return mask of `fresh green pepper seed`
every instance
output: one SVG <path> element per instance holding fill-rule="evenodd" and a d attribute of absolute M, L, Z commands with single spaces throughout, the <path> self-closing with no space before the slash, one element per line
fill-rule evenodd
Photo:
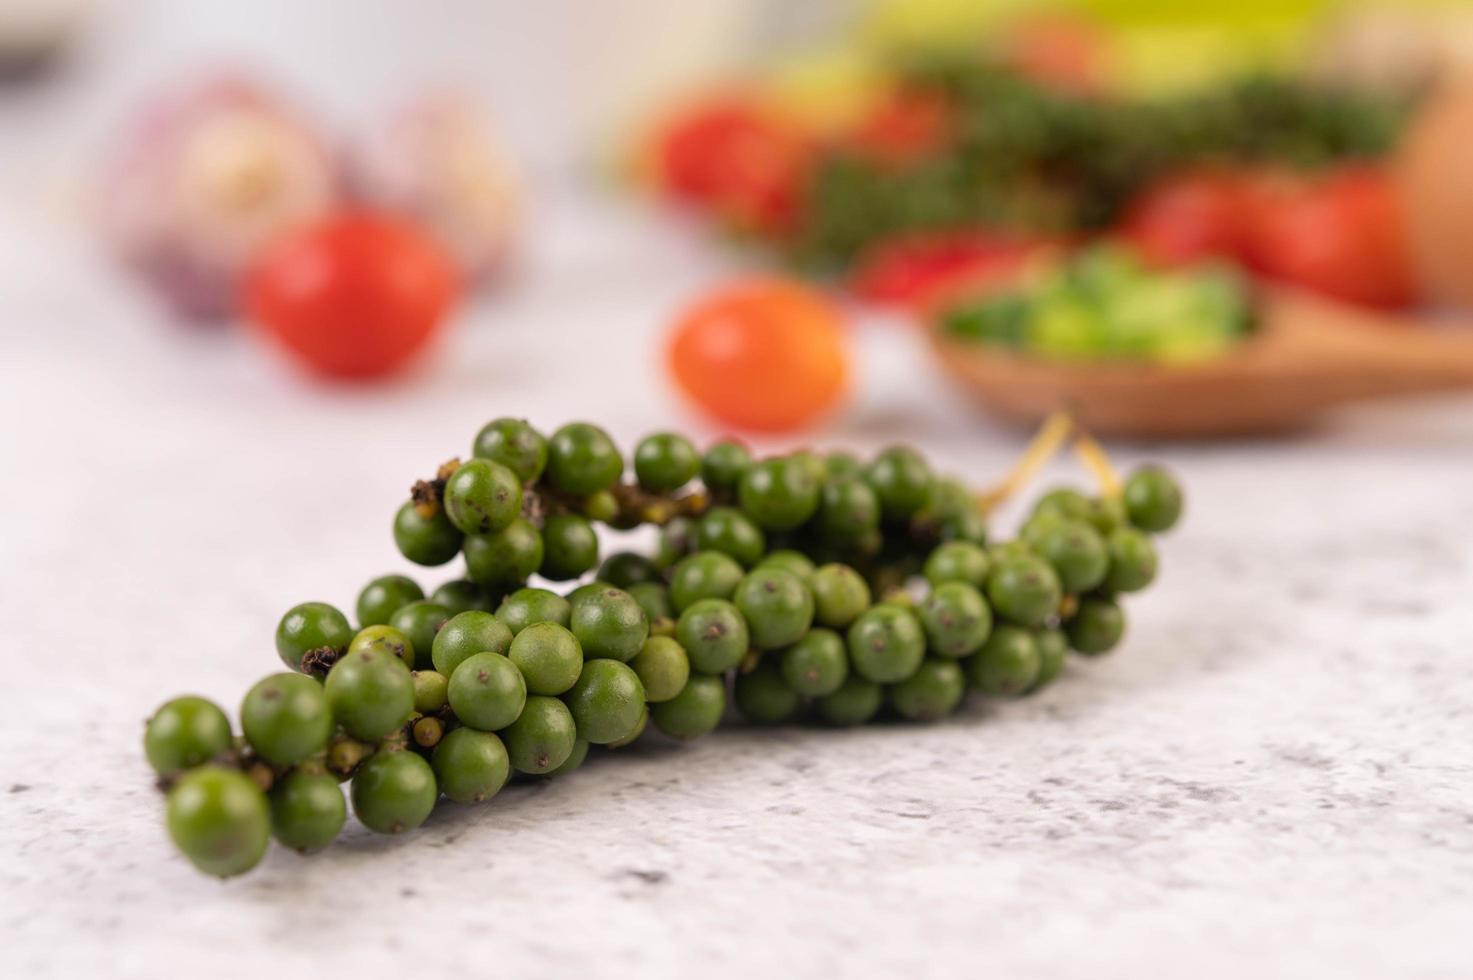
<path fill-rule="evenodd" d="M 443 506 L 447 517 L 463 533 L 484 533 L 502 529 L 520 514 L 522 502 L 521 482 L 513 471 L 500 463 L 486 459 L 472 459 L 458 467 L 446 480 L 443 495 Z"/>
<path fill-rule="evenodd" d="M 821 566 L 816 570 L 809 584 L 815 600 L 815 621 L 823 625 L 837 629 L 845 629 L 871 605 L 871 594 L 869 586 L 860 574 L 847 565 L 832 563 Z"/>
<path fill-rule="evenodd" d="M 439 566 L 451 561 L 461 550 L 464 535 L 447 517 L 443 508 L 437 508 L 432 516 L 427 518 L 422 515 L 413 501 L 406 501 L 397 512 L 393 524 L 393 534 L 396 545 L 405 558 L 414 563 L 425 566 Z"/>
<path fill-rule="evenodd" d="M 543 555 L 539 571 L 543 577 L 555 581 L 564 581 L 578 578 L 598 564 L 599 540 L 591 523 L 583 516 L 568 514 L 551 516 L 546 519 L 542 533 Z"/>
<path fill-rule="evenodd" d="M 685 740 L 694 739 L 708 734 L 718 726 L 725 710 L 726 700 L 725 685 L 720 677 L 693 674 L 684 689 L 675 697 L 650 707 L 650 719 L 659 730 L 670 737 Z"/>
<path fill-rule="evenodd" d="M 341 653 L 352 640 L 354 633 L 345 615 L 329 604 L 320 602 L 305 602 L 292 607 L 283 616 L 278 625 L 275 636 L 276 649 L 283 662 L 292 670 L 302 671 L 302 657 L 310 651 L 325 648 Z"/>
<path fill-rule="evenodd" d="M 457 718 L 467 726 L 485 731 L 497 731 L 511 724 L 522 712 L 527 696 L 527 687 L 523 675 L 509 659 L 501 654 L 487 651 L 474 654 L 463 661 L 450 676 L 447 691 L 447 699 Z"/>
<path fill-rule="evenodd" d="M 949 581 L 936 586 L 919 606 L 918 614 L 928 639 L 930 652 L 936 656 L 947 659 L 958 659 L 976 652 L 986 640 L 992 629 L 991 610 L 979 591 L 972 585 L 958 581 Z"/>
<path fill-rule="evenodd" d="M 351 785 L 353 810 L 359 821 L 375 833 L 396 834 L 415 829 L 428 817 L 440 793 L 430 764 L 414 752 L 381 750 L 362 763 L 354 774 Z"/>
<path fill-rule="evenodd" d="M 559 695 L 569 690 L 577 680 L 583 665 L 583 651 L 578 640 L 570 630 L 553 622 L 541 622 L 531 624 L 518 633 L 512 641 L 507 656 L 523 674 L 529 695 Z"/>
<path fill-rule="evenodd" d="M 639 719 L 633 729 L 626 735 L 612 742 L 606 744 L 607 749 L 618 749 L 631 744 L 638 740 L 648 726 L 650 712 L 647 704 L 645 709 L 641 711 Z"/>
<path fill-rule="evenodd" d="M 1018 624 L 1029 626 L 1040 626 L 1056 613 L 1063 594 L 1059 579 L 1052 566 L 1042 559 L 1032 555 L 1018 554 L 995 562 L 989 574 L 987 584 L 987 597 L 995 611 L 1002 616 Z"/>
<path fill-rule="evenodd" d="M 264 678 L 251 688 L 243 700 L 240 715 L 243 732 L 248 742 L 262 758 L 278 766 L 295 764 L 324 749 L 333 731 L 334 724 L 323 685 L 313 678 L 299 673 L 279 673 Z"/>
<path fill-rule="evenodd" d="M 660 620 L 673 620 L 675 613 L 673 604 L 670 600 L 668 589 L 662 584 L 655 582 L 640 582 L 627 587 L 626 591 L 631 595 L 645 612 L 651 623 L 651 632 L 654 633 L 655 623 Z"/>
<path fill-rule="evenodd" d="M 819 506 L 821 491 L 820 480 L 804 461 L 792 458 L 773 458 L 754 463 L 745 470 L 739 483 L 738 496 L 741 508 L 761 527 L 768 530 L 789 530 L 797 527 L 813 516 Z"/>
<path fill-rule="evenodd" d="M 156 773 L 165 775 L 202 765 L 229 748 L 232 740 L 230 724 L 224 712 L 212 702 L 196 695 L 173 698 L 161 706 L 147 722 L 144 739 L 145 755 Z"/>
<path fill-rule="evenodd" d="M 239 771 L 216 766 L 206 766 L 185 774 L 167 795 L 166 820 L 169 833 L 175 844 L 201 872 L 223 878 L 239 874 L 253 868 L 266 853 L 270 832 L 270 809 L 265 795 L 251 779 Z"/>
<path fill-rule="evenodd" d="M 848 655 L 844 640 L 835 630 L 819 627 L 810 630 L 799 641 L 782 652 L 780 663 L 782 674 L 789 687 L 801 695 L 812 697 L 821 697 L 834 692 L 841 686 L 848 675 Z"/>
<path fill-rule="evenodd" d="M 961 582 L 981 589 L 986 581 L 990 564 L 985 550 L 976 544 L 966 541 L 950 541 L 940 545 L 927 557 L 924 567 L 924 575 L 933 587 L 949 582 Z"/>
<path fill-rule="evenodd" d="M 635 729 L 645 708 L 645 696 L 639 677 L 628 665 L 610 658 L 586 661 L 575 685 L 564 698 L 574 718 L 578 736 L 594 744 L 608 744 L 626 736 Z"/>
<path fill-rule="evenodd" d="M 673 569 L 669 591 L 671 600 L 676 610 L 682 612 L 696 602 L 709 598 L 730 599 L 744 575 L 741 565 L 728 555 L 717 552 L 698 552 L 679 561 Z"/>
<path fill-rule="evenodd" d="M 884 698 L 884 691 L 880 685 L 851 672 L 839 688 L 833 692 L 818 699 L 816 703 L 819 713 L 828 723 L 838 726 L 853 726 L 867 723 L 878 713 Z"/>
<path fill-rule="evenodd" d="M 430 597 L 431 601 L 446 608 L 452 617 L 466 611 L 477 611 L 492 612 L 496 607 L 494 600 L 496 594 L 489 592 L 477 583 L 469 579 L 458 579 L 446 582 L 434 590 Z"/>
<path fill-rule="evenodd" d="M 688 654 L 678 641 L 668 637 L 650 637 L 630 663 L 639 678 L 644 689 L 646 700 L 651 703 L 663 702 L 674 697 L 683 689 L 689 678 L 691 670 Z"/>
<path fill-rule="evenodd" d="M 955 661 L 930 658 L 924 661 L 913 675 L 889 690 L 890 702 L 897 714 L 911 721 L 932 722 L 948 716 L 959 706 L 965 693 L 965 679 L 961 666 Z"/>
<path fill-rule="evenodd" d="M 702 551 L 719 552 L 728 555 L 744 567 L 750 568 L 761 560 L 766 550 L 766 539 L 762 530 L 743 512 L 733 507 L 712 507 L 697 522 L 697 545 Z"/>
<path fill-rule="evenodd" d="M 869 484 L 860 478 L 851 476 L 828 480 L 823 489 L 818 517 L 819 529 L 827 541 L 843 542 L 874 531 L 880 524 L 881 510 L 878 496 Z"/>
<path fill-rule="evenodd" d="M 634 462 L 637 480 L 644 488 L 658 492 L 678 489 L 696 477 L 701 467 L 701 459 L 690 441 L 677 434 L 665 432 L 646 437 L 637 444 L 634 456 Z"/>
<path fill-rule="evenodd" d="M 490 422 L 480 430 L 473 444 L 474 457 L 492 460 L 510 469 L 521 484 L 530 484 L 541 476 L 547 461 L 547 444 L 545 438 L 523 419 L 499 418 Z"/>
<path fill-rule="evenodd" d="M 513 636 L 534 623 L 553 623 L 566 627 L 570 621 L 572 607 L 569 600 L 546 589 L 527 587 L 513 592 L 503 599 L 495 614 L 510 630 Z"/>
<path fill-rule="evenodd" d="M 448 678 L 435 670 L 421 670 L 411 673 L 414 684 L 414 711 L 426 715 L 437 713 L 448 704 Z"/>
<path fill-rule="evenodd" d="M 695 548 L 696 524 L 694 519 L 683 516 L 674 517 L 660 529 L 657 547 L 651 562 L 661 571 L 674 567 L 679 561 L 693 552 Z"/>
<path fill-rule="evenodd" d="M 1156 550 L 1149 537 L 1143 532 L 1128 528 L 1120 528 L 1111 533 L 1108 538 L 1109 568 L 1103 584 L 1105 590 L 1112 593 L 1132 592 L 1144 589 L 1155 579 L 1158 568 L 1158 560 Z"/>
<path fill-rule="evenodd" d="M 358 632 L 348 646 L 347 652 L 351 653 L 366 650 L 381 650 L 399 659 L 411 670 L 415 669 L 417 653 L 412 641 L 403 631 L 387 625 L 366 627 Z"/>
<path fill-rule="evenodd" d="M 814 613 L 813 595 L 798 577 L 780 568 L 763 568 L 749 573 L 738 586 L 732 600 L 747 622 L 752 644 L 760 649 L 777 649 L 795 643 L 812 625 Z"/>
<path fill-rule="evenodd" d="M 651 560 L 633 552 L 618 552 L 608 556 L 600 567 L 597 574 L 598 578 L 618 588 L 629 590 L 635 584 L 660 582 L 660 571 Z"/>
<path fill-rule="evenodd" d="M 356 613 L 361 627 L 388 624 L 393 612 L 405 605 L 425 598 L 423 591 L 415 581 L 403 575 L 387 575 L 371 580 L 359 594 L 356 605 Z"/>
<path fill-rule="evenodd" d="M 1087 597 L 1081 601 L 1077 610 L 1064 626 L 1070 646 L 1083 654 L 1096 655 L 1110 651 L 1118 644 L 1124 633 L 1125 623 L 1124 613 L 1120 606 L 1112 600 L 1095 597 Z"/>
<path fill-rule="evenodd" d="M 410 671 L 397 657 L 379 650 L 364 650 L 343 656 L 329 670 L 324 686 L 332 717 L 354 738 L 369 742 L 377 741 L 405 724 L 414 710 L 414 685 Z"/>
<path fill-rule="evenodd" d="M 465 537 L 463 547 L 467 570 L 471 578 L 485 587 L 502 586 L 519 586 L 540 568 L 544 557 L 544 542 L 541 534 L 530 522 L 518 517 L 501 530 L 483 534 L 472 534 Z"/>
<path fill-rule="evenodd" d="M 562 776 L 570 773 L 578 769 L 586 759 L 589 752 L 590 744 L 586 739 L 576 738 L 574 747 L 567 760 L 557 768 L 546 774 L 550 777 Z"/>
<path fill-rule="evenodd" d="M 337 779 L 329 774 L 296 769 L 274 784 L 269 795 L 271 826 L 272 835 L 283 845 L 303 853 L 319 850 L 332 842 L 339 834 L 346 820 L 347 808 L 343 793 Z"/>
<path fill-rule="evenodd" d="M 1035 642 L 1039 652 L 1040 670 L 1029 692 L 1038 690 L 1049 684 L 1063 671 L 1069 646 L 1068 639 L 1063 631 L 1058 629 L 1041 629 L 1035 635 Z"/>
<path fill-rule="evenodd" d="M 589 659 L 604 658 L 627 662 L 637 654 L 649 635 L 649 620 L 640 604 L 626 592 L 611 587 L 600 591 L 573 605 L 570 624 L 571 631 L 581 644 L 584 656 Z"/>
<path fill-rule="evenodd" d="M 624 461 L 613 441 L 603 429 L 587 423 L 571 423 L 556 430 L 549 441 L 546 478 L 553 488 L 563 493 L 584 497 L 612 486 L 623 473 Z"/>
<path fill-rule="evenodd" d="M 1130 523 L 1140 530 L 1150 533 L 1161 533 L 1170 530 L 1179 521 L 1183 508 L 1183 495 L 1179 484 L 1166 470 L 1155 466 L 1145 466 L 1134 471 L 1126 479 L 1123 490 L 1123 499 Z"/>
<path fill-rule="evenodd" d="M 865 477 L 879 501 L 882 515 L 888 521 L 899 522 L 908 520 L 923 509 L 930 499 L 933 475 L 927 463 L 914 449 L 904 446 L 894 446 L 881 451 L 865 471 Z"/>
<path fill-rule="evenodd" d="M 759 569 L 777 568 L 791 573 L 806 585 L 810 583 L 816 569 L 814 562 L 807 556 L 797 550 L 780 548 L 769 552 L 754 566 L 754 570 Z"/>
<path fill-rule="evenodd" d="M 477 653 L 486 652 L 505 654 L 509 651 L 513 635 L 511 630 L 502 619 L 487 612 L 475 610 L 461 613 L 447 620 L 434 635 L 430 650 L 433 668 L 448 679 L 462 662 Z"/>
<path fill-rule="evenodd" d="M 764 658 L 753 670 L 737 675 L 733 690 L 734 703 L 741 714 L 754 724 L 778 724 L 791 720 L 802 707 L 802 696 L 788 685 L 779 666 L 770 658 Z"/>
<path fill-rule="evenodd" d="M 434 643 L 440 631 L 452 617 L 449 610 L 432 602 L 426 600 L 411 603 L 395 611 L 388 625 L 408 638 L 414 662 L 412 666 L 427 669 L 433 666 L 432 657 Z"/>
<path fill-rule="evenodd" d="M 480 802 L 493 796 L 503 788 L 509 778 L 511 769 L 508 751 L 500 738 L 495 734 L 462 726 L 447 733 L 435 747 L 431 759 L 433 771 L 440 789 L 448 799 L 460 803 Z"/>
<path fill-rule="evenodd" d="M 1036 683 L 1041 667 L 1041 657 L 1032 633 L 1020 627 L 1008 625 L 997 626 L 985 645 L 967 664 L 968 680 L 972 686 L 986 694 L 997 696 L 1012 696 L 1026 692 Z"/>
<path fill-rule="evenodd" d="M 753 463 L 750 454 L 744 446 L 734 441 L 723 441 L 712 445 L 703 456 L 701 464 L 701 479 L 708 489 L 715 492 L 735 492 L 744 472 Z"/>
<path fill-rule="evenodd" d="M 898 683 L 911 675 L 920 665 L 924 657 L 926 642 L 924 631 L 916 616 L 908 610 L 892 604 L 885 603 L 873 607 L 860 616 L 849 628 L 847 642 L 854 670 L 865 679 L 880 684 Z"/>
<path fill-rule="evenodd" d="M 563 764 L 572 753 L 577 736 L 574 718 L 563 702 L 555 697 L 535 695 L 528 698 L 521 715 L 503 731 L 501 735 L 512 767 L 520 772 L 536 775 L 549 773 Z"/>
<path fill-rule="evenodd" d="M 692 604 L 681 614 L 676 626 L 676 639 L 687 652 L 692 670 L 702 674 L 719 675 L 736 666 L 750 649 L 750 636 L 747 621 L 733 603 L 723 599 L 703 599 Z"/>

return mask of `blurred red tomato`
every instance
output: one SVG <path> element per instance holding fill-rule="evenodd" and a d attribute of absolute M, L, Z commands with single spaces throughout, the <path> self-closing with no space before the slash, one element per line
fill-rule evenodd
<path fill-rule="evenodd" d="M 1389 175 L 1379 167 L 1355 166 L 1311 178 L 1278 177 L 1260 181 L 1251 198 L 1248 250 L 1250 265 L 1265 276 L 1352 303 L 1383 308 L 1407 307 L 1417 299 L 1414 273 L 1404 230 L 1402 210 Z"/>
<path fill-rule="evenodd" d="M 338 214 L 288 234 L 263 251 L 245 282 L 247 309 L 263 330 L 319 374 L 344 378 L 367 378 L 387 374 L 404 366 L 430 339 L 457 298 L 458 288 L 453 262 L 435 242 L 413 224 L 391 215 L 357 211 Z"/>
<path fill-rule="evenodd" d="M 1096 94 L 1108 88 L 1107 35 L 1103 29 L 1086 18 L 1062 12 L 1053 12 L 1025 16 L 1013 23 L 1003 37 L 1002 52 L 1004 59 L 1023 75 L 1053 88 L 1080 94 Z"/>
<path fill-rule="evenodd" d="M 654 163 L 658 182 L 675 197 L 710 210 L 741 228 L 777 235 L 791 228 L 797 213 L 802 182 L 811 156 L 810 142 L 798 127 L 749 98 L 726 97 L 705 102 L 676 115 L 655 138 Z"/>
<path fill-rule="evenodd" d="M 884 243 L 867 251 L 851 274 L 848 287 L 860 297 L 874 302 L 907 306 L 925 305 L 935 293 L 960 285 L 980 286 L 990 282 L 1002 283 L 1012 279 L 1034 258 L 1053 247 L 1053 243 L 1038 239 L 1026 239 L 972 232 L 956 232 L 909 237 Z"/>
<path fill-rule="evenodd" d="M 950 136 L 952 120 L 950 108 L 945 99 L 936 93 L 900 90 L 883 99 L 864 117 L 846 142 L 861 153 L 873 159 L 900 165 L 923 159 L 942 149 Z"/>
<path fill-rule="evenodd" d="M 848 373 L 848 351 L 840 314 L 824 296 L 805 285 L 785 280 L 757 280 L 735 284 L 712 293 L 683 313 L 675 324 L 668 346 L 668 366 L 678 386 L 689 398 L 716 419 L 742 429 L 776 432 L 801 428 L 835 406 L 845 391 Z"/>
<path fill-rule="evenodd" d="M 1163 267 L 1184 266 L 1215 258 L 1234 258 L 1242 255 L 1247 230 L 1244 210 L 1245 200 L 1242 179 L 1228 174 L 1212 172 L 1197 172 L 1168 177 L 1149 187 L 1131 201 L 1118 232 L 1149 263 Z"/>

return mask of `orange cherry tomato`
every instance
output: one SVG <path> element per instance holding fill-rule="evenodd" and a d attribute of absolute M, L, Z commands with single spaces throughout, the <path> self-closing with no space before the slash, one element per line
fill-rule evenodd
<path fill-rule="evenodd" d="M 840 314 L 821 293 L 792 281 L 766 279 L 736 283 L 706 297 L 679 316 L 669 341 L 668 366 L 678 387 L 697 405 L 722 423 L 746 430 L 770 432 L 792 431 L 811 423 L 836 405 L 845 392 L 849 368 L 846 336 Z"/>
<path fill-rule="evenodd" d="M 433 240 L 411 223 L 395 216 L 352 210 L 297 229 L 268 247 L 254 264 L 246 282 L 246 304 L 252 318 L 262 330 L 318 374 L 339 378 L 366 378 L 385 375 L 401 368 L 430 341 L 458 296 L 458 285 L 453 262 Z"/>

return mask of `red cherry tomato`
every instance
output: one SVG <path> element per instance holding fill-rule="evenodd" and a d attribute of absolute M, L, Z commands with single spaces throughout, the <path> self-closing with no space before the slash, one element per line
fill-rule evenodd
<path fill-rule="evenodd" d="M 784 280 L 759 280 L 739 283 L 716 291 L 691 307 L 676 322 L 668 347 L 668 366 L 678 387 L 694 402 L 717 420 L 741 429 L 772 432 L 789 431 L 810 423 L 836 405 L 846 389 L 848 368 L 846 336 L 839 313 L 825 297 L 807 286 Z"/>
<path fill-rule="evenodd" d="M 1063 91 L 1087 95 L 1100 93 L 1108 88 L 1107 36 L 1104 30 L 1086 18 L 1061 12 L 1028 15 L 1013 23 L 1003 38 L 1003 58 L 1020 73 L 1044 85 Z"/>
<path fill-rule="evenodd" d="M 300 228 L 269 246 L 254 264 L 246 283 L 246 304 L 253 319 L 269 335 L 316 372 L 335 378 L 365 378 L 386 375 L 404 366 L 433 336 L 457 297 L 458 286 L 452 260 L 422 231 L 402 218 L 370 212 L 346 212 Z"/>
<path fill-rule="evenodd" d="M 1414 273 L 1404 232 L 1402 211 L 1390 178 L 1382 169 L 1367 166 L 1345 168 L 1317 178 L 1262 180 L 1251 208 L 1249 257 L 1252 266 L 1266 276 L 1351 303 L 1383 308 L 1410 306 L 1417 298 Z"/>
<path fill-rule="evenodd" d="M 727 97 L 701 104 L 674 117 L 655 139 L 654 164 L 659 182 L 673 196 L 706 209 L 744 229 L 778 235 L 791 228 L 798 212 L 801 187 L 811 155 L 810 142 L 797 127 L 749 98 Z"/>
<path fill-rule="evenodd" d="M 1237 258 L 1245 248 L 1246 223 L 1244 215 L 1245 197 L 1241 181 L 1227 174 L 1203 172 L 1183 174 L 1167 178 L 1146 189 L 1128 207 L 1119 232 L 1149 263 L 1163 267 L 1178 267 L 1216 258 Z"/>
<path fill-rule="evenodd" d="M 978 233 L 961 232 L 908 237 L 884 243 L 867 251 L 851 275 L 848 286 L 856 295 L 873 302 L 913 307 L 925 305 L 933 295 L 963 283 L 980 286 L 993 282 L 1002 284 L 1016 277 L 1032 259 L 1053 246 L 1049 242 Z"/>

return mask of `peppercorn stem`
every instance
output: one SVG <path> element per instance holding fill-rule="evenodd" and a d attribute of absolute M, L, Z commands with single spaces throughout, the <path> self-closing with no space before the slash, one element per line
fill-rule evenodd
<path fill-rule="evenodd" d="M 1118 498 L 1123 490 L 1122 484 L 1105 450 L 1094 438 L 1084 431 L 1080 431 L 1075 435 L 1074 446 L 1074 453 L 1081 462 L 1091 473 L 1099 486 L 1101 494 L 1106 497 Z"/>
<path fill-rule="evenodd" d="M 1006 478 L 992 489 L 978 493 L 976 497 L 977 505 L 984 515 L 989 514 L 1030 481 L 1041 467 L 1061 449 L 1075 429 L 1075 423 L 1071 414 L 1066 411 L 1059 411 L 1048 417 Z"/>

